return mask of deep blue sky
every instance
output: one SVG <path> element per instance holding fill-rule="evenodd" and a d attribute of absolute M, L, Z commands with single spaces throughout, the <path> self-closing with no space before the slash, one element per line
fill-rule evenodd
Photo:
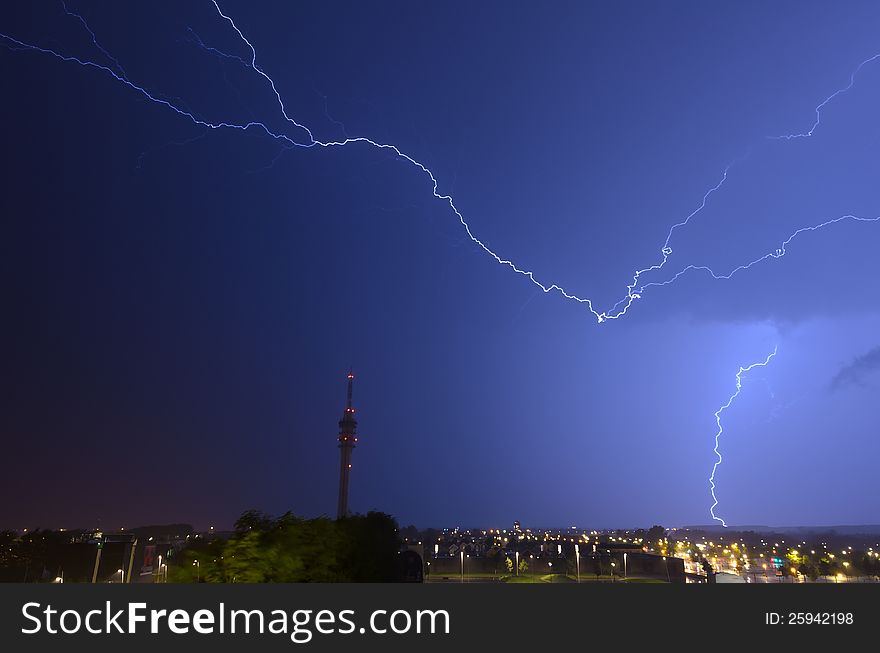
<path fill-rule="evenodd" d="M 770 365 L 746 375 L 741 395 L 724 416 L 716 511 L 731 524 L 876 523 L 877 395 L 880 384 L 880 279 L 875 271 L 880 224 L 844 222 L 796 238 L 785 254 L 721 282 L 694 271 L 670 286 L 648 289 L 623 318 L 599 325 L 584 305 L 541 290 L 476 247 L 419 169 L 369 145 L 285 150 L 259 130 L 204 130 L 101 72 L 14 46 L 0 49 L 5 157 L 0 247 L 2 495 L 0 526 L 72 526 L 181 521 L 226 526 L 246 507 L 311 516 L 334 513 L 338 458 L 335 437 L 349 364 L 355 368 L 360 445 L 354 452 L 351 505 L 356 511 L 379 509 L 421 526 L 533 524 L 595 526 L 708 523 L 716 411 L 734 392 L 736 371 L 779 348 Z M 734 159 L 727 181 L 689 225 L 675 232 L 669 264 L 645 281 L 662 281 L 687 265 L 709 265 L 722 273 L 775 249 L 796 229 L 843 215 L 880 216 L 880 60 L 864 65 L 852 89 L 827 104 L 812 137 L 774 142 L 766 136 L 808 132 L 820 101 L 847 84 L 855 66 L 880 51 L 877 3 L 740 2 L 594 3 L 221 3 L 259 53 L 257 62 L 274 80 L 290 114 L 325 141 L 360 135 L 395 145 L 430 168 L 484 243 L 549 285 L 555 283 L 605 309 L 622 297 L 634 270 L 657 263 L 668 228 L 692 212 Z M 248 49 L 208 0 L 184 3 L 72 3 L 132 81 L 209 121 L 259 122 L 299 140 L 305 133 L 284 122 L 267 81 L 238 61 L 199 46 L 247 59 Z M 112 65 L 59 2 L 0 12 L 0 33 L 62 53 Z"/>

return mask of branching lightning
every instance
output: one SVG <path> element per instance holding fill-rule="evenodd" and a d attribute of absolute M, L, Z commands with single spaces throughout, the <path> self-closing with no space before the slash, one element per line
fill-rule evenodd
<path fill-rule="evenodd" d="M 718 521 L 725 527 L 727 526 L 726 522 L 720 517 L 715 514 L 714 509 L 719 503 L 715 493 L 715 474 L 718 467 L 722 462 L 722 457 L 719 451 L 719 439 L 723 432 L 723 427 L 721 421 L 721 414 L 732 405 L 733 401 L 739 396 L 742 388 L 742 375 L 757 367 L 765 367 L 777 353 L 777 347 L 762 361 L 753 363 L 747 367 L 740 367 L 736 375 L 736 387 L 735 391 L 724 405 L 723 405 L 714 413 L 718 430 L 717 431 L 714 439 L 715 443 L 713 450 L 718 460 L 714 463 L 709 479 L 710 491 L 713 501 L 709 511 L 712 519 Z"/>
<path fill-rule="evenodd" d="M 794 238 L 803 233 L 815 231 L 842 221 L 879 222 L 880 217 L 840 216 L 815 225 L 798 229 L 785 240 L 780 247 L 725 273 L 720 273 L 705 265 L 688 265 L 667 280 L 640 284 L 643 275 L 664 269 L 672 254 L 671 241 L 676 230 L 685 226 L 706 207 L 710 197 L 722 188 L 735 161 L 725 168 L 718 183 L 706 192 L 697 208 L 681 221 L 671 226 L 661 249 L 660 262 L 635 271 L 630 284 L 626 285 L 626 294 L 608 310 L 598 310 L 591 299 L 575 295 L 556 283 L 548 284 L 537 279 L 535 273 L 498 254 L 474 233 L 450 194 L 440 192 L 436 176 L 427 166 L 392 144 L 379 142 L 363 136 L 326 141 L 316 139 L 311 129 L 290 115 L 272 77 L 258 65 L 256 49 L 231 17 L 223 12 L 217 0 L 211 1 L 219 17 L 228 23 L 249 52 L 248 58 L 229 54 L 207 44 L 190 28 L 189 33 L 199 47 L 221 58 L 237 60 L 265 79 L 274 94 L 283 119 L 298 133 L 297 137 L 270 129 L 265 122 L 254 120 L 239 123 L 227 120 L 209 120 L 198 115 L 184 105 L 132 81 L 118 60 L 102 46 L 84 18 L 71 10 L 62 2 L 64 12 L 79 21 L 94 45 L 111 64 L 107 65 L 63 53 L 0 33 L 0 37 L 10 49 L 38 52 L 64 61 L 104 72 L 150 101 L 165 107 L 206 130 L 233 129 L 244 131 L 258 129 L 281 144 L 284 151 L 294 148 L 341 148 L 349 145 L 362 144 L 388 151 L 417 168 L 430 179 L 432 196 L 448 205 L 464 229 L 469 239 L 498 263 L 527 278 L 544 293 L 557 292 L 567 299 L 585 305 L 599 323 L 622 317 L 648 288 L 668 285 L 690 271 L 705 271 L 714 279 L 729 279 L 737 273 L 769 259 L 781 258 Z M 823 100 L 815 109 L 816 119 L 809 131 L 770 138 L 790 140 L 810 137 L 819 126 L 822 109 L 830 102 L 853 87 L 857 74 L 864 66 L 880 57 L 876 54 L 860 63 L 852 73 L 848 84 Z"/>
<path fill-rule="evenodd" d="M 212 130 L 230 129 L 263 132 L 282 146 L 279 155 L 295 148 L 343 148 L 347 146 L 361 145 L 387 151 L 414 167 L 429 179 L 433 197 L 447 204 L 460 223 L 468 238 L 497 263 L 526 278 L 546 294 L 557 292 L 565 298 L 584 305 L 599 323 L 622 318 L 647 289 L 669 285 L 691 271 L 705 272 L 714 280 L 726 280 L 763 262 L 784 257 L 789 245 L 800 235 L 821 230 L 840 222 L 880 222 L 880 216 L 875 217 L 847 214 L 797 229 L 777 247 L 758 257 L 724 272 L 719 272 L 706 265 L 688 265 L 664 281 L 643 282 L 643 276 L 661 271 L 671 259 L 673 252 L 671 244 L 676 231 L 685 227 L 706 208 L 712 197 L 722 189 L 736 160 L 730 163 L 723 171 L 719 181 L 705 192 L 699 205 L 685 218 L 671 226 L 661 248 L 658 262 L 635 271 L 623 297 L 607 310 L 596 309 L 593 300 L 573 294 L 558 284 L 539 281 L 534 272 L 497 253 L 476 235 L 449 193 L 440 192 L 436 176 L 431 169 L 393 144 L 379 142 L 364 136 L 348 137 L 345 126 L 329 117 L 327 110 L 327 98 L 323 95 L 325 115 L 343 130 L 343 140 L 318 140 L 310 128 L 290 115 L 274 80 L 257 62 L 257 51 L 232 18 L 223 12 L 217 0 L 211 0 L 219 18 L 227 23 L 247 50 L 247 56 L 230 54 L 207 44 L 196 32 L 188 28 L 189 38 L 199 47 L 219 58 L 236 61 L 263 78 L 274 95 L 281 115 L 289 127 L 284 131 L 272 130 L 265 121 L 253 120 L 242 122 L 219 119 L 211 120 L 190 110 L 182 100 L 168 98 L 132 80 L 117 58 L 100 44 L 96 35 L 82 16 L 70 10 L 63 0 L 62 5 L 65 14 L 77 20 L 90 37 L 92 45 L 99 51 L 105 63 L 63 53 L 55 49 L 24 41 L 0 32 L 0 41 L 10 50 L 38 53 L 104 73 L 156 105 L 162 106 L 203 129 L 199 139 Z M 736 392 L 715 413 L 717 428 L 714 451 L 718 459 L 713 466 L 709 481 L 713 503 L 710 509 L 711 517 L 726 526 L 724 520 L 716 515 L 715 474 L 722 460 L 719 450 L 719 439 L 723 432 L 721 416 L 741 392 L 743 374 L 757 367 L 766 366 L 776 354 L 776 347 L 765 360 L 739 369 L 736 375 Z M 824 99 L 815 109 L 815 120 L 808 131 L 767 138 L 786 141 L 811 137 L 819 127 L 824 108 L 855 85 L 857 75 L 862 68 L 880 58 L 880 54 L 876 54 L 861 62 L 850 75 L 849 83 Z"/>
<path fill-rule="evenodd" d="M 709 274 L 714 280 L 729 280 L 737 273 L 769 259 L 777 259 L 783 257 L 787 251 L 786 247 L 798 236 L 803 233 L 816 231 L 837 223 L 845 221 L 866 222 L 880 222 L 880 216 L 866 217 L 847 214 L 811 226 L 799 228 L 783 241 L 779 247 L 772 251 L 764 254 L 747 263 L 738 265 L 726 273 L 715 272 L 711 267 L 703 265 L 688 265 L 666 281 L 645 283 L 639 290 L 640 292 L 649 287 L 656 287 L 668 285 L 672 283 L 689 271 L 703 271 Z"/>
<path fill-rule="evenodd" d="M 86 21 L 81 15 L 70 10 L 65 0 L 61 0 L 62 7 L 65 14 L 78 20 L 85 31 L 89 34 L 92 44 L 110 61 L 114 64 L 116 70 L 124 77 L 127 74 L 118 59 L 114 57 L 98 42 L 97 37 Z"/>

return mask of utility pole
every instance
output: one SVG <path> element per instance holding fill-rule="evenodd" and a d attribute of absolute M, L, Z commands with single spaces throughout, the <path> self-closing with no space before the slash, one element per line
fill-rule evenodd
<path fill-rule="evenodd" d="M 137 537 L 134 537 L 133 541 L 131 542 L 128 569 L 128 576 L 127 583 L 131 583 L 132 570 L 135 553 L 135 551 L 138 541 Z"/>
<path fill-rule="evenodd" d="M 94 567 L 91 581 L 93 584 L 97 582 L 97 578 L 103 546 L 104 545 L 103 536 L 99 540 L 97 544 L 96 554 Z"/>

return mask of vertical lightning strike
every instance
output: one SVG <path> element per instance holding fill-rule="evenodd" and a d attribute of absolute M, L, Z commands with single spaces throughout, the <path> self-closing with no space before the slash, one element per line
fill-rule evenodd
<path fill-rule="evenodd" d="M 736 375 L 736 390 L 726 403 L 722 406 L 714 413 L 718 430 L 715 436 L 715 441 L 714 452 L 718 459 L 714 464 L 709 479 L 710 491 L 713 501 L 709 511 L 712 519 L 718 521 L 726 528 L 727 524 L 722 518 L 715 515 L 714 509 L 719 503 L 715 493 L 716 486 L 714 481 L 716 470 L 722 461 L 722 457 L 718 449 L 719 445 L 719 439 L 723 432 L 723 427 L 721 421 L 721 415 L 723 411 L 729 408 L 733 402 L 740 394 L 742 387 L 742 375 L 757 367 L 765 367 L 777 353 L 778 346 L 762 361 L 753 363 L 747 367 L 740 367 Z"/>
<path fill-rule="evenodd" d="M 459 221 L 470 240 L 498 263 L 527 278 L 544 293 L 558 292 L 565 298 L 585 305 L 599 323 L 622 317 L 647 288 L 669 285 L 690 270 L 706 271 L 715 279 L 729 279 L 736 273 L 770 258 L 781 258 L 785 253 L 785 246 L 801 233 L 820 229 L 844 220 L 878 222 L 880 218 L 868 218 L 846 215 L 812 226 L 798 229 L 778 248 L 725 274 L 718 274 L 707 266 L 688 265 L 668 280 L 639 285 L 641 276 L 664 268 L 672 255 L 671 241 L 676 230 L 685 226 L 706 207 L 711 196 L 722 188 L 735 161 L 725 168 L 719 182 L 705 193 L 699 206 L 681 221 L 671 226 L 661 249 L 660 262 L 635 271 L 630 284 L 626 285 L 626 295 L 606 311 L 595 310 L 593 300 L 572 294 L 556 283 L 547 284 L 538 280 L 533 271 L 520 267 L 511 260 L 501 256 L 475 235 L 450 194 L 440 192 L 436 176 L 428 167 L 392 144 L 378 142 L 366 137 L 347 137 L 334 141 L 322 141 L 315 138 L 311 129 L 290 116 L 273 79 L 257 63 L 256 49 L 231 17 L 223 12 L 217 0 L 210 0 L 219 16 L 228 23 L 248 50 L 250 56 L 240 57 L 209 46 L 190 28 L 189 33 L 199 46 L 219 57 L 238 61 L 265 79 L 272 91 L 284 120 L 296 130 L 298 137 L 274 131 L 261 121 L 235 122 L 223 120 L 210 121 L 197 115 L 176 98 L 166 98 L 131 81 L 121 64 L 99 43 L 95 34 L 82 16 L 68 9 L 67 4 L 62 2 L 65 13 L 77 19 L 90 36 L 93 44 L 113 64 L 107 65 L 65 54 L 0 33 L 0 39 L 10 49 L 32 51 L 50 55 L 62 61 L 100 70 L 154 103 L 162 105 L 199 126 L 209 129 L 260 130 L 283 145 L 278 157 L 291 148 L 340 148 L 358 143 L 390 151 L 425 174 L 431 182 L 433 196 L 447 204 Z M 867 64 L 880 58 L 879 53 L 860 63 L 850 76 L 849 84 L 826 98 L 815 109 L 816 119 L 809 132 L 773 137 L 787 140 L 811 136 L 819 125 L 821 112 L 828 103 L 853 87 L 857 73 Z"/>

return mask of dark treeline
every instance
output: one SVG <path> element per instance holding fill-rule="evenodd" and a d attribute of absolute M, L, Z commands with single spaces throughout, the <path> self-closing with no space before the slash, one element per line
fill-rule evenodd
<path fill-rule="evenodd" d="M 70 532 L 37 529 L 20 535 L 12 531 L 0 531 L 0 582 L 51 582 L 62 573 L 64 568 L 77 566 L 79 553 L 71 543 L 71 536 Z M 87 563 L 82 563 L 76 569 L 83 580 L 87 575 Z"/>
<path fill-rule="evenodd" d="M 394 582 L 402 576 L 400 552 L 402 543 L 396 521 L 386 513 L 374 512 L 334 521 L 326 518 L 304 519 L 289 513 L 273 518 L 259 511 L 252 510 L 244 513 L 235 524 L 235 533 L 229 538 L 194 542 L 173 558 L 169 573 L 169 582 L 259 583 L 272 582 Z"/>
<path fill-rule="evenodd" d="M 218 582 L 233 583 L 292 582 L 395 582 L 404 577 L 402 548 L 404 543 L 395 520 L 387 514 L 374 512 L 334 521 L 326 518 L 304 519 L 289 513 L 275 518 L 254 509 L 241 514 L 231 535 L 191 535 L 192 527 L 188 525 L 157 526 L 131 530 L 139 539 L 133 574 L 137 580 L 145 544 L 154 543 L 168 564 L 167 582 Z M 22 532 L 0 531 L 0 582 L 56 582 L 62 577 L 65 582 L 90 582 L 95 564 L 98 540 L 88 531 L 38 530 Z M 104 573 L 108 563 L 114 571 L 128 560 L 128 550 L 120 542 L 105 543 L 99 582 L 118 582 L 118 576 Z"/>

